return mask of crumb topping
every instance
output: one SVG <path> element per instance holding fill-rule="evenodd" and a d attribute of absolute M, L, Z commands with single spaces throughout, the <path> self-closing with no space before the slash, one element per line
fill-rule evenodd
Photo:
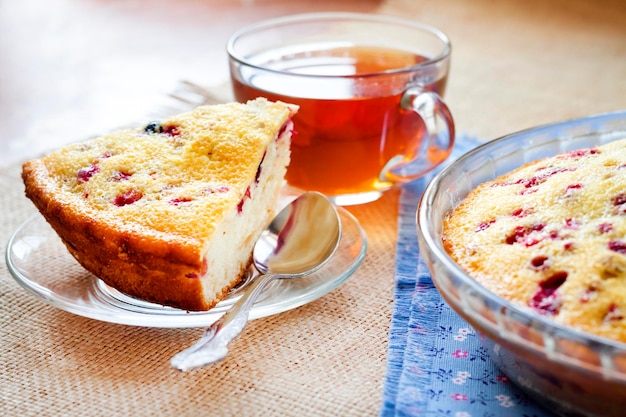
<path fill-rule="evenodd" d="M 576 150 L 527 164 L 492 181 L 480 185 L 444 220 L 444 247 L 455 261 L 471 275 L 488 288 L 501 296 L 561 323 L 603 336 L 626 342 L 626 262 L 626 138 L 600 147 Z"/>
<path fill-rule="evenodd" d="M 287 105 L 258 99 L 245 105 L 237 103 L 199 107 L 191 112 L 148 123 L 142 128 L 115 132 L 99 138 L 64 148 L 44 158 L 44 163 L 50 176 L 55 178 L 59 188 L 56 192 L 70 204 L 80 204 L 95 218 L 114 217 L 128 228 L 140 228 L 144 226 L 153 230 L 165 232 L 179 231 L 182 236 L 191 232 L 204 238 L 212 232 L 212 224 L 230 208 L 243 205 L 250 196 L 250 184 L 258 180 L 266 148 L 289 119 L 291 111 Z M 203 213 L 204 222 L 193 221 L 198 213 Z"/>

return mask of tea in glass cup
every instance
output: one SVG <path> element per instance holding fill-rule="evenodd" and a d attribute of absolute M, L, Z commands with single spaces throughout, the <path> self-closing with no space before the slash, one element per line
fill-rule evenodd
<path fill-rule="evenodd" d="M 321 191 L 339 205 L 358 204 L 374 200 L 393 185 L 418 178 L 433 169 L 448 157 L 454 144 L 454 124 L 452 116 L 442 97 L 446 86 L 451 49 L 449 40 L 441 31 L 424 24 L 387 16 L 352 13 L 312 13 L 269 20 L 244 28 L 232 36 L 227 47 L 234 94 L 236 99 L 243 102 L 259 97 L 296 104 L 300 109 L 294 117 L 295 135 L 292 139 L 291 160 L 286 176 L 289 185 L 298 189 Z"/>

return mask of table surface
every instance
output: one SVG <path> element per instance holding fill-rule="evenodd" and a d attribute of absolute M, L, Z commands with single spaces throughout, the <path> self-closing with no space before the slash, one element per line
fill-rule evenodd
<path fill-rule="evenodd" d="M 342 10 L 402 16 L 437 26 L 450 36 L 454 48 L 446 99 L 456 119 L 457 130 L 487 140 L 536 125 L 626 108 L 626 2 L 619 0 L 586 1 L 582 0 L 515 0 L 504 2 L 489 0 L 314 0 L 131 0 L 4 1 L 0 2 L 0 183 L 2 187 L 0 236 L 3 253 L 8 239 L 17 226 L 36 211 L 24 197 L 19 174 L 22 161 L 68 143 L 115 127 L 141 122 L 168 103 L 166 97 L 184 79 L 224 92 L 228 75 L 224 46 L 230 34 L 243 25 L 266 18 L 300 12 Z M 362 224 L 369 238 L 369 252 L 362 266 L 345 284 L 323 298 L 292 311 L 251 322 L 224 363 L 187 374 L 169 368 L 169 358 L 201 336 L 202 329 L 158 329 L 109 324 L 76 316 L 53 308 L 29 295 L 11 278 L 4 262 L 0 267 L 0 415 L 290 415 L 351 416 L 378 415 L 384 382 L 389 324 L 393 307 L 394 263 L 398 190 L 392 190 L 376 203 L 348 208 Z"/>

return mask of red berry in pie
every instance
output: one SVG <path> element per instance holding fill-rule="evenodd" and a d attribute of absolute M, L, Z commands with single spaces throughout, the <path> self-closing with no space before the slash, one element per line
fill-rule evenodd
<path fill-rule="evenodd" d="M 115 197 L 114 204 L 119 207 L 120 207 L 135 203 L 143 197 L 143 193 L 133 189 L 131 189 Z"/>
<path fill-rule="evenodd" d="M 530 306 L 542 314 L 550 315 L 554 315 L 558 314 L 561 305 L 561 301 L 557 291 L 560 286 L 567 280 L 568 273 L 564 271 L 559 271 L 554 274 L 545 280 L 539 283 L 539 289 L 529 302 Z"/>
<path fill-rule="evenodd" d="M 89 181 L 92 176 L 99 172 L 99 167 L 95 164 L 90 165 L 90 166 L 83 168 L 80 169 L 77 174 L 77 179 L 79 183 L 83 183 Z"/>

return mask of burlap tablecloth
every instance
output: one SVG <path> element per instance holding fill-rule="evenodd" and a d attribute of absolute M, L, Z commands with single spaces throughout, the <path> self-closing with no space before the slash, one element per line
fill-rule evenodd
<path fill-rule="evenodd" d="M 393 303 L 394 267 L 398 191 L 391 191 L 375 203 L 351 208 L 369 236 L 369 251 L 361 268 L 342 286 L 320 299 L 292 311 L 252 321 L 239 339 L 234 342 L 228 359 L 218 365 L 190 373 L 179 373 L 168 366 L 171 356 L 201 337 L 202 329 L 163 329 L 122 326 L 83 318 L 53 308 L 31 296 L 11 278 L 5 264 L 0 262 L 0 414 L 10 416 L 160 416 L 362 416 L 379 414 L 385 373 L 388 332 Z M 449 35 L 453 44 L 452 69 L 446 97 L 456 119 L 458 130 L 486 139 L 539 124 L 626 108 L 626 3 L 622 0 L 522 0 L 497 2 L 489 0 L 387 0 L 370 10 L 434 24 Z M 0 244 L 4 254 L 9 236 L 35 209 L 23 196 L 18 164 L 0 169 Z"/>
<path fill-rule="evenodd" d="M 201 329 L 165 329 L 125 326 L 88 319 L 59 310 L 36 299 L 19 286 L 10 275 L 5 262 L 0 265 L 0 414 L 8 416 L 156 416 L 249 416 L 292 415 L 360 416 L 378 414 L 385 371 L 387 334 L 392 306 L 397 191 L 393 191 L 371 205 L 351 207 L 350 211 L 359 219 L 369 237 L 369 251 L 361 268 L 340 287 L 318 300 L 294 310 L 250 322 L 241 337 L 232 343 L 229 355 L 221 364 L 184 374 L 169 366 L 171 356 L 190 345 L 203 334 Z M 0 213 L 0 240 L 4 254 L 10 234 L 36 210 L 23 194 L 19 165 L 0 170 Z"/>

